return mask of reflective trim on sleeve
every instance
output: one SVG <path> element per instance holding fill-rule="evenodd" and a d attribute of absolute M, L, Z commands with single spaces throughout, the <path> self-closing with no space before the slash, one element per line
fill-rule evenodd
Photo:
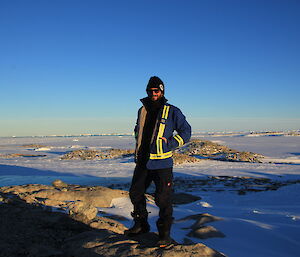
<path fill-rule="evenodd" d="M 181 138 L 178 134 L 173 137 L 177 140 L 178 144 L 179 142 L 179 147 L 184 145 L 184 140 L 182 138 L 182 136 Z"/>

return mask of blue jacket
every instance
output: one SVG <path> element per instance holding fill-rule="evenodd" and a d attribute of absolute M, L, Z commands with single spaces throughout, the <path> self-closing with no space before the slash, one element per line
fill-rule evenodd
<path fill-rule="evenodd" d="M 181 146 L 182 146 L 190 140 L 191 134 L 191 127 L 182 113 L 179 108 L 176 107 L 167 103 L 166 99 L 163 107 L 159 111 L 158 115 L 151 139 L 150 148 L 150 155 L 149 159 L 147 163 L 147 169 L 152 169 L 150 170 L 169 168 L 173 166 L 173 158 L 172 160 L 173 150 Z M 137 161 L 137 154 L 141 145 L 142 140 L 143 132 L 147 111 L 144 105 L 138 110 L 138 115 L 137 122 L 135 128 L 136 147 L 135 152 Z M 167 140 L 167 144 L 162 138 L 160 137 L 165 137 Z M 175 130 L 177 133 L 173 134 Z"/>

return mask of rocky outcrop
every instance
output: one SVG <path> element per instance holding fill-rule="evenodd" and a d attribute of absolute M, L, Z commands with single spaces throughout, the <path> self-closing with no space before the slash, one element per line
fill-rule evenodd
<path fill-rule="evenodd" d="M 129 238 L 124 235 L 125 226 L 118 221 L 126 217 L 108 215 L 104 217 L 99 215 L 97 207 L 109 207 L 113 198 L 128 197 L 128 192 L 120 190 L 115 190 L 103 187 L 86 187 L 75 185 L 69 185 L 57 179 L 51 186 L 34 184 L 30 185 L 5 187 L 0 188 L 0 256 L 26 256 L 34 257 L 41 256 L 52 257 L 119 256 L 195 256 L 220 257 L 224 255 L 200 243 L 194 243 L 187 237 L 184 244 L 174 244 L 168 248 L 162 249 L 157 246 L 158 237 L 157 233 L 152 232 L 133 238 Z M 187 228 L 186 235 L 190 237 L 204 238 L 203 235 L 218 236 L 217 234 L 212 234 L 213 227 L 208 231 L 202 230 L 209 228 L 202 224 L 217 220 L 217 218 L 206 214 L 190 216 L 175 222 L 180 222 L 185 219 L 193 219 L 201 225 Z M 191 195 L 181 193 L 176 196 L 182 203 L 199 200 Z"/>
<path fill-rule="evenodd" d="M 189 237 L 204 239 L 215 237 L 226 237 L 223 233 L 212 226 L 207 226 L 206 223 L 209 223 L 222 220 L 224 219 L 209 214 L 207 213 L 202 213 L 204 214 L 200 214 L 190 215 L 185 217 L 178 220 L 177 221 L 178 223 L 189 220 L 194 220 L 194 222 L 190 227 L 186 228 L 189 232 L 186 235 Z M 190 240 L 187 237 L 186 240 Z"/>
<path fill-rule="evenodd" d="M 107 159 L 122 158 L 132 156 L 133 158 L 134 154 L 134 151 L 132 150 L 112 149 L 104 151 L 100 151 L 85 149 L 80 149 L 78 150 L 73 151 L 67 153 L 60 158 L 63 160 L 96 160 Z M 178 153 L 174 153 L 173 158 L 175 166 L 180 164 L 187 163 L 193 163 L 198 162 L 201 160 L 200 159 L 186 154 Z"/>
<path fill-rule="evenodd" d="M 112 189 L 100 186 L 95 186 L 87 187 L 76 185 L 69 185 L 63 182 L 54 181 L 56 182 L 52 183 L 57 186 L 48 186 L 35 184 L 20 186 L 2 187 L 1 191 L 4 193 L 8 193 L 16 195 L 28 203 L 37 203 L 45 205 L 63 208 L 67 208 L 68 204 L 70 201 L 74 202 L 79 201 L 83 202 L 87 202 L 91 205 L 99 207 L 109 207 L 111 203 L 112 199 L 121 197 L 128 196 L 128 191 L 118 190 Z"/>
<path fill-rule="evenodd" d="M 194 163 L 199 162 L 202 160 L 193 156 L 187 155 L 189 154 L 179 153 L 175 152 L 173 155 L 173 157 L 174 165 L 178 165 L 188 163 Z"/>
<path fill-rule="evenodd" d="M 190 142 L 183 147 L 178 149 L 177 152 L 183 154 L 190 156 L 196 156 L 202 158 L 212 159 L 226 161 L 231 161 L 252 162 L 260 162 L 263 157 L 262 155 L 255 153 L 242 151 L 238 151 L 222 145 L 206 140 L 201 140 L 197 139 Z"/>
<path fill-rule="evenodd" d="M 78 150 L 72 151 L 67 153 L 60 158 L 63 160 L 74 160 L 78 159 L 85 160 L 104 159 L 109 159 L 125 157 L 132 155 L 132 157 L 134 152 L 133 150 L 111 149 L 103 151 L 99 151 L 86 149 L 80 149 Z"/>
<path fill-rule="evenodd" d="M 189 237 L 193 237 L 197 238 L 204 239 L 215 237 L 225 237 L 225 235 L 221 232 L 212 226 L 203 226 L 193 230 L 187 234 Z"/>
<path fill-rule="evenodd" d="M 210 159 L 226 161 L 253 162 L 260 162 L 263 157 L 262 155 L 250 152 L 240 151 L 235 150 L 225 146 L 206 140 L 201 140 L 197 139 L 193 140 L 182 147 L 176 150 L 173 155 L 174 164 L 177 165 L 188 163 L 193 163 L 201 161 L 201 159 Z M 81 149 L 66 153 L 60 158 L 63 160 L 95 160 L 119 158 L 134 156 L 134 151 L 126 149 L 111 149 L 103 151 L 99 151 L 87 149 Z"/>
<path fill-rule="evenodd" d="M 55 180 L 52 182 L 53 187 L 57 188 L 61 188 L 61 189 L 69 187 L 68 186 L 68 184 L 59 179 Z"/>
<path fill-rule="evenodd" d="M 97 217 L 98 209 L 94 206 L 92 205 L 88 202 L 76 201 L 78 202 L 71 202 L 66 204 L 67 206 L 68 212 L 70 216 L 76 220 L 81 221 L 84 223 L 87 223 Z"/>
<path fill-rule="evenodd" d="M 224 257 L 224 255 L 200 243 L 197 244 L 185 245 L 180 244 L 171 246 L 163 249 L 156 246 L 155 242 L 157 242 L 158 238 L 157 234 L 153 233 L 149 233 L 133 238 L 129 238 L 119 234 L 111 233 L 107 231 L 99 231 L 98 233 L 88 232 L 69 239 L 65 246 L 68 256 L 80 257 L 115 256 L 125 257 L 130 256 L 148 256 L 154 257 L 158 256 L 171 257 L 188 257 L 192 256 L 197 257 Z"/>
<path fill-rule="evenodd" d="M 20 147 L 22 147 L 32 149 L 38 148 L 42 148 L 47 147 L 45 145 L 35 144 L 25 144 Z"/>
<path fill-rule="evenodd" d="M 258 177 L 249 177 L 227 176 L 210 176 L 197 179 L 184 177 L 177 177 L 173 180 L 174 188 L 179 191 L 189 192 L 198 191 L 210 191 L 221 192 L 229 190 L 237 193 L 241 195 L 252 192 L 260 192 L 265 191 L 276 190 L 284 186 L 286 186 L 300 183 L 299 179 L 283 181 L 281 180 L 272 180 L 268 178 Z"/>
<path fill-rule="evenodd" d="M 27 157 L 44 157 L 48 155 L 40 154 L 24 154 L 16 153 L 12 153 L 10 154 L 0 154 L 0 158 L 12 158 Z"/>

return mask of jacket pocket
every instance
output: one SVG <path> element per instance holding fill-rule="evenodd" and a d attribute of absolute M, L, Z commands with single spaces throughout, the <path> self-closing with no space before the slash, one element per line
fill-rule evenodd
<path fill-rule="evenodd" d="M 167 138 L 167 143 L 163 140 L 161 138 L 163 147 L 163 152 L 166 153 L 172 151 L 172 148 L 170 146 L 169 141 Z"/>

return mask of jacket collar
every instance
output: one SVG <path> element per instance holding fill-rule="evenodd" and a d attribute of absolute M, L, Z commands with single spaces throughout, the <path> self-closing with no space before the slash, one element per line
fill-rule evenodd
<path fill-rule="evenodd" d="M 152 103 L 152 102 L 149 97 L 147 97 L 140 99 L 140 100 L 145 107 L 147 107 L 151 105 Z M 161 99 L 161 104 L 162 106 L 166 104 L 168 100 L 163 96 Z"/>

